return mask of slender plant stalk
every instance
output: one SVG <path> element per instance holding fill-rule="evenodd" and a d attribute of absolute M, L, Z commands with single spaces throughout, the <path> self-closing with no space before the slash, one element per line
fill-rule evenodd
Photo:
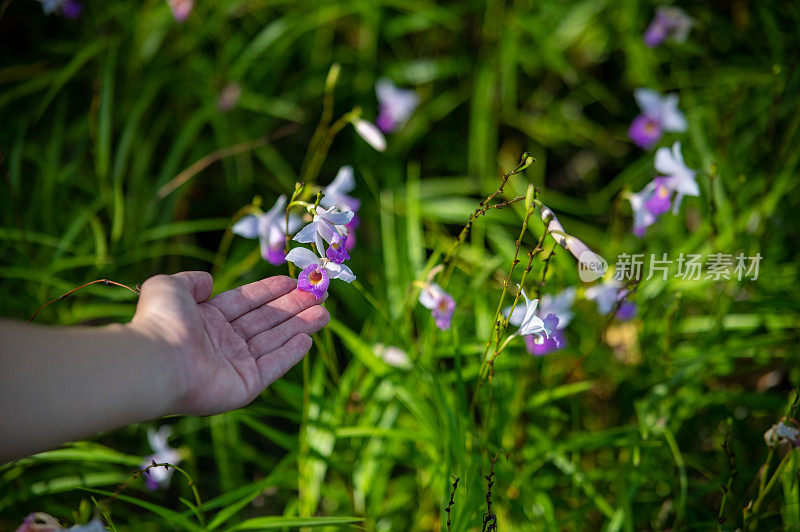
<path fill-rule="evenodd" d="M 264 146 L 280 138 L 290 135 L 299 129 L 300 124 L 296 123 L 292 123 L 284 126 L 267 135 L 213 151 L 200 159 L 181 172 L 168 182 L 158 189 L 158 194 L 159 198 L 164 198 L 191 179 L 200 172 L 215 162 L 227 157 L 251 151 Z"/>
<path fill-rule="evenodd" d="M 745 531 L 750 530 L 752 524 L 752 530 L 758 530 L 758 520 L 761 507 L 766 497 L 774 487 L 782 472 L 788 463 L 788 460 L 792 455 L 793 450 L 787 453 L 776 468 L 769 481 L 764 485 L 763 481 L 766 476 L 766 468 L 759 487 L 759 491 L 756 499 L 749 508 L 745 509 L 744 528 Z M 773 450 L 770 450 L 770 459 Z M 767 466 L 770 464 L 767 461 Z"/>
<path fill-rule="evenodd" d="M 49 305 L 66 297 L 77 291 L 90 285 L 101 283 L 107 285 L 119 286 L 132 292 L 138 296 L 141 291 L 137 288 L 132 288 L 124 284 L 114 281 L 106 279 L 96 279 L 98 280 L 91 281 L 74 288 L 56 298 L 49 301 L 40 306 L 27 321 L 27 323 L 31 323 L 40 312 Z"/>

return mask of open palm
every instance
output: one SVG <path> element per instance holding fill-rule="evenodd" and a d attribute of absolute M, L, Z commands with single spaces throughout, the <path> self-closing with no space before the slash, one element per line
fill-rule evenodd
<path fill-rule="evenodd" d="M 157 341 L 165 343 L 177 368 L 179 391 L 173 413 L 192 414 L 214 414 L 240 407 L 250 402 L 265 388 L 298 362 L 313 344 L 310 335 L 325 326 L 329 319 L 328 313 L 311 294 L 296 289 L 296 280 L 283 276 L 270 277 L 220 294 L 211 299 L 212 279 L 207 272 L 182 272 L 171 276 L 161 275 L 150 278 L 143 284 L 137 310 L 132 325 Z"/>

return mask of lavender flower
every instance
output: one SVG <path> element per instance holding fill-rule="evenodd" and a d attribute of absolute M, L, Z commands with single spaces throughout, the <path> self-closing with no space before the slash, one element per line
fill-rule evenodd
<path fill-rule="evenodd" d="M 377 81 L 375 89 L 379 104 L 379 112 L 376 122 L 378 127 L 385 133 L 390 133 L 402 127 L 403 126 L 419 104 L 419 96 L 413 91 L 396 87 L 392 81 L 387 78 L 382 78 Z"/>
<path fill-rule="evenodd" d="M 181 23 L 186 20 L 193 9 L 194 5 L 194 0 L 167 0 L 169 7 L 176 22 Z"/>
<path fill-rule="evenodd" d="M 330 279 L 338 279 L 349 283 L 357 278 L 348 266 L 333 262 L 327 258 L 320 257 L 307 248 L 298 247 L 291 249 L 285 258 L 303 270 L 298 277 L 298 289 L 312 293 L 318 300 L 323 297 L 329 285 Z"/>
<path fill-rule="evenodd" d="M 357 198 L 352 197 L 347 194 L 355 188 L 355 182 L 353 168 L 349 164 L 340 168 L 334 180 L 328 186 L 323 189 L 324 196 L 319 204 L 327 209 L 338 205 L 341 209 L 357 212 L 361 203 Z"/>
<path fill-rule="evenodd" d="M 654 164 L 655 169 L 666 176 L 662 181 L 666 187 L 676 192 L 673 208 L 673 213 L 677 213 L 684 195 L 695 196 L 699 196 L 700 192 L 695 178 L 696 172 L 685 165 L 681 152 L 681 146 L 678 140 L 673 145 L 671 149 L 664 147 L 658 149 L 656 153 Z"/>
<path fill-rule="evenodd" d="M 681 43 L 686 41 L 689 31 L 694 23 L 693 19 L 680 9 L 675 7 L 658 7 L 655 16 L 650 24 L 644 34 L 643 39 L 646 45 L 650 47 L 655 47 L 661 44 L 665 39 L 670 38 Z"/>
<path fill-rule="evenodd" d="M 640 238 L 644 236 L 647 228 L 655 222 L 657 218 L 655 214 L 646 207 L 646 205 L 652 196 L 655 188 L 652 182 L 638 193 L 628 193 L 627 198 L 630 202 L 633 213 L 633 223 L 632 232 Z"/>
<path fill-rule="evenodd" d="M 168 463 L 176 466 L 181 460 L 181 456 L 178 450 L 169 447 L 167 442 L 172 430 L 170 426 L 164 425 L 157 432 L 152 428 L 148 428 L 148 439 L 150 446 L 154 453 L 143 459 L 141 466 L 142 469 L 148 468 L 145 473 L 146 486 L 151 490 L 162 489 L 168 487 L 170 479 L 174 470 L 164 467 L 151 467 L 153 462 L 160 463 Z"/>
<path fill-rule="evenodd" d="M 566 346 L 566 337 L 561 329 L 555 329 L 550 336 L 540 343 L 537 343 L 537 339 L 534 335 L 525 336 L 523 337 L 528 353 L 529 353 L 535 356 L 542 356 L 561 349 Z"/>
<path fill-rule="evenodd" d="M 653 192 L 650 197 L 644 204 L 645 208 L 650 211 L 653 215 L 658 216 L 667 212 L 670 208 L 671 191 L 667 184 L 667 179 L 656 177 L 653 182 Z"/>
<path fill-rule="evenodd" d="M 285 255 L 284 251 L 286 223 L 284 211 L 287 196 L 281 195 L 271 209 L 266 213 L 259 215 L 247 215 L 240 219 L 232 228 L 233 233 L 246 238 L 259 238 L 262 257 L 273 265 L 282 265 L 285 261 Z M 300 218 L 290 214 L 289 221 L 289 233 L 295 232 L 301 223 Z"/>
<path fill-rule="evenodd" d="M 662 177 L 657 177 L 638 193 L 635 194 L 629 193 L 626 198 L 630 201 L 634 219 L 632 231 L 638 237 L 643 237 L 647 228 L 655 222 L 658 216 L 668 211 L 670 206 L 672 190 L 667 179 Z"/>
<path fill-rule="evenodd" d="M 628 132 L 630 138 L 639 146 L 644 149 L 649 149 L 661 138 L 663 131 L 676 132 L 686 131 L 687 125 L 685 117 L 678 109 L 678 95 L 672 94 L 662 97 L 658 92 L 648 89 L 637 89 L 633 94 L 642 112 L 633 121 Z"/>
<path fill-rule="evenodd" d="M 341 237 L 347 234 L 347 230 L 346 226 L 351 220 L 354 215 L 353 211 L 339 211 L 337 204 L 325 209 L 318 207 L 312 221 L 304 227 L 295 235 L 294 240 L 301 243 L 314 243 L 319 253 L 326 254 L 324 243 L 332 244 L 334 237 Z"/>
<path fill-rule="evenodd" d="M 335 234 L 332 238 L 330 245 L 325 252 L 328 259 L 337 264 L 341 264 L 350 258 L 348 252 L 347 245 L 348 235 L 343 235 Z"/>
<path fill-rule="evenodd" d="M 448 330 L 451 326 L 452 319 L 456 306 L 455 300 L 437 284 L 433 283 L 428 283 L 423 288 L 419 296 L 419 302 L 426 308 L 431 310 L 436 326 L 442 330 Z"/>
<path fill-rule="evenodd" d="M 347 233 L 347 239 L 345 244 L 345 248 L 348 252 L 352 250 L 355 246 L 356 242 L 356 230 L 360 225 L 360 219 L 357 214 L 354 214 L 351 220 L 345 226 Z"/>
<path fill-rule="evenodd" d="M 76 0 L 38 0 L 41 2 L 44 14 L 48 15 L 54 13 L 58 13 L 66 18 L 75 19 L 82 13 L 83 7 L 81 3 Z"/>
<path fill-rule="evenodd" d="M 320 263 L 309 265 L 301 271 L 298 277 L 297 284 L 298 289 L 312 293 L 316 299 L 322 299 L 327 291 L 330 282 L 329 277 L 324 267 Z"/>
<path fill-rule="evenodd" d="M 603 315 L 609 314 L 619 302 L 623 300 L 629 293 L 628 289 L 619 281 L 612 279 L 591 287 L 586 290 L 585 295 L 586 299 L 595 301 L 598 307 L 598 312 Z M 617 311 L 616 318 L 622 321 L 626 321 L 635 316 L 635 304 L 625 301 L 623 301 Z"/>
<path fill-rule="evenodd" d="M 570 287 L 555 295 L 546 295 L 542 297 L 534 314 L 543 320 L 544 328 L 551 332 L 544 340 L 533 335 L 528 335 L 524 337 L 525 342 L 528 352 L 537 356 L 541 356 L 561 348 L 567 343 L 562 330 L 567 326 L 574 316 L 571 307 L 577 291 L 574 287 Z M 510 318 L 510 322 L 516 325 L 522 322 L 527 306 L 523 304 L 518 304 Z M 505 309 L 504 314 L 508 317 L 510 308 Z"/>
<path fill-rule="evenodd" d="M 504 315 L 509 318 L 509 322 L 514 325 L 519 327 L 518 331 L 513 335 L 523 336 L 534 335 L 534 344 L 541 344 L 551 336 L 558 322 L 558 318 L 551 314 L 546 317 L 546 321 L 541 319 L 536 311 L 539 303 L 538 299 L 529 299 L 522 288 L 518 285 L 523 300 L 523 304 L 518 304 L 513 310 L 509 307 L 504 310 Z"/>

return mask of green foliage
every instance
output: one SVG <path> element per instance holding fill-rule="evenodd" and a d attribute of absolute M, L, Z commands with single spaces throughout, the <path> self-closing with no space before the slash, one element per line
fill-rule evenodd
<path fill-rule="evenodd" d="M 439 3 L 427 0 L 270 1 L 199 2 L 185 24 L 175 23 L 165 2 L 88 2 L 76 21 L 43 15 L 37 1 L 0 2 L 0 306 L 3 316 L 25 320 L 43 303 L 87 281 L 105 278 L 133 286 L 158 273 L 194 269 L 212 270 L 217 292 L 286 270 L 263 262 L 253 241 L 230 237 L 230 223 L 243 206 L 291 193 L 323 108 L 326 75 L 334 62 L 343 68 L 334 97 L 335 118 L 360 105 L 366 118 L 375 118 L 374 81 L 384 75 L 417 90 L 423 103 L 406 126 L 391 136 L 386 154 L 375 153 L 347 128 L 336 137 L 315 182 L 327 185 L 343 163 L 355 166 L 363 222 L 351 263 L 358 283 L 333 283 L 327 306 L 334 318 L 304 362 L 243 409 L 220 416 L 163 420 L 174 425 L 173 442 L 189 452 L 184 468 L 203 498 L 198 503 L 186 478 L 176 474 L 168 491 L 150 494 L 136 478 L 115 495 L 148 450 L 143 426 L 133 426 L 0 467 L 0 529 L 14 529 L 28 513 L 43 510 L 73 523 L 89 502 L 120 530 L 265 530 L 310 527 L 378 530 L 445 530 L 453 476 L 460 477 L 451 512 L 452 531 L 480 530 L 487 508 L 487 477 L 494 457 L 492 509 L 501 530 L 737 529 L 799 528 L 797 455 L 780 446 L 769 452 L 761 435 L 783 415 L 791 390 L 800 385 L 800 253 L 800 132 L 799 6 L 796 1 L 734 2 L 724 9 L 697 2 L 684 6 L 696 22 L 687 43 L 646 48 L 640 39 L 657 6 L 650 2 L 492 0 Z M 759 280 L 642 280 L 633 297 L 640 312 L 631 323 L 608 323 L 591 302 L 578 298 L 566 348 L 542 358 L 529 357 L 519 339 L 496 358 L 491 379 L 481 379 L 482 357 L 525 212 L 522 201 L 479 217 L 456 254 L 447 288 L 459 303 L 451 331 L 440 331 L 417 301 L 417 283 L 451 250 L 459 230 L 526 149 L 538 162 L 508 181 L 503 197 L 513 199 L 533 183 L 567 229 L 612 262 L 619 253 L 762 253 Z M 652 152 L 642 152 L 626 138 L 627 127 L 637 112 L 631 92 L 640 86 L 678 94 L 690 126 L 686 135 L 667 135 L 662 145 L 681 139 L 688 166 L 698 169 L 701 197 L 685 199 L 680 215 L 664 215 L 643 240 L 633 237 L 625 191 L 638 191 L 654 176 Z M 98 324 L 131 319 L 136 295 L 119 288 L 93 285 L 44 309 L 36 320 L 56 324 Z M 545 294 L 580 283 L 573 258 L 558 247 L 547 271 Z M 378 342 L 406 350 L 413 368 L 394 369 L 375 353 Z M 534 249 L 544 228 L 535 215 L 522 238 L 522 252 Z M 219 109 L 218 98 L 233 83 L 242 95 L 232 110 Z M 218 150 L 253 142 L 258 146 L 223 156 Z M 525 286 L 539 282 L 543 264 L 537 260 Z M 184 170 L 188 179 L 166 195 L 164 189 Z M 723 448 L 730 418 L 732 463 Z M 280 138 L 264 139 L 288 124 L 298 125 Z"/>

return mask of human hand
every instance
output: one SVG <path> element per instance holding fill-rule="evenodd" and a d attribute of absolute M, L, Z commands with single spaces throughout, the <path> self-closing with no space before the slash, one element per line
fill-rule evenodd
<path fill-rule="evenodd" d="M 142 285 L 136 313 L 129 326 L 164 348 L 164 361 L 175 374 L 174 390 L 167 390 L 169 406 L 167 413 L 206 415 L 225 412 L 246 405 L 270 384 L 280 377 L 300 360 L 313 344 L 310 335 L 324 327 L 329 321 L 329 314 L 311 294 L 296 289 L 296 281 L 286 276 L 271 277 L 220 294 L 211 299 L 212 277 L 207 272 L 191 271 L 152 277 Z"/>

